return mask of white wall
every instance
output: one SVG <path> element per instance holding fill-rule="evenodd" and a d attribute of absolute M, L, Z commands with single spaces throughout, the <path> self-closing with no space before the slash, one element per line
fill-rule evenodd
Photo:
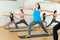
<path fill-rule="evenodd" d="M 0 1 L 0 15 L 1 19 L 0 20 L 0 24 L 1 26 L 5 24 L 7 21 L 6 22 L 7 18 L 3 16 L 2 18 L 3 13 L 4 14 L 6 14 L 10 12 L 11 11 L 15 10 L 19 10 L 20 9 L 19 6 L 22 5 L 23 5 L 23 0 L 19 0 L 15 1 Z"/>
<path fill-rule="evenodd" d="M 24 6 L 31 6 L 31 7 L 34 7 L 36 2 L 40 1 L 40 0 L 37 1 L 37 0 L 33 0 L 31 1 L 31 0 L 17 0 L 17 1 L 0 1 L 0 17 L 2 18 L 0 19 L 0 26 L 2 26 L 8 22 L 9 22 L 7 17 L 2 17 L 3 14 L 8 14 L 10 11 L 19 10 L 20 9 L 19 6 L 25 5 Z M 60 8 L 60 6 L 59 6 L 60 4 L 57 4 L 57 3 L 51 3 L 51 2 L 48 3 L 48 2 L 46 3 L 46 2 L 40 2 L 41 8 L 43 8 L 43 9 L 52 10 L 53 11 L 53 10 L 58 10 L 59 13 L 59 10 L 60 10 L 59 8 Z M 29 17 L 27 16 L 25 17 L 28 23 L 30 23 L 32 21 L 33 17 Z M 33 14 L 33 11 L 31 11 L 26 9 L 26 10 L 24 10 L 25 13 Z M 50 23 L 51 19 L 49 19 L 49 20 L 48 19 L 45 19 L 48 20 L 48 23 Z M 60 22 L 60 19 L 59 18 L 57 18 L 57 21 L 59 19 Z M 46 13 L 48 14 L 47 12 Z M 31 18 L 29 19 L 29 18 Z M 24 2 L 24 3 L 23 2 Z M 16 11 L 15 12 L 16 12 Z M 48 17 L 47 18 L 48 18 Z M 51 18 L 51 17 L 50 17 Z M 28 20 L 27 19 L 28 19 Z M 30 21 L 30 22 L 29 21 Z"/>
<path fill-rule="evenodd" d="M 41 6 L 42 9 L 51 10 L 52 11 L 57 10 L 59 13 L 59 8 L 60 6 L 56 3 L 48 2 L 39 2 Z M 28 0 L 29 1 L 25 0 L 27 1 L 24 3 L 24 6 L 29 6 L 34 7 L 36 2 L 38 1 L 36 1 L 32 0 L 34 1 Z M 49 24 L 51 22 L 52 18 L 52 16 L 50 16 L 46 18 L 47 23 Z M 30 11 L 30 9 L 28 13 L 27 10 L 24 12 L 31 14 L 33 14 L 33 12 Z M 59 15 L 57 18 L 58 21 L 60 21 Z M 46 14 L 51 14 L 53 13 L 45 12 Z M 42 15 L 44 12 L 41 12 L 41 16 Z M 29 18 L 32 19 L 34 18 Z M 59 7 L 57 7 L 58 5 Z M 31 3 L 30 4 L 30 2 L 31 2 Z M 29 4 L 28 5 L 28 3 L 29 3 Z M 30 22 L 31 22 L 31 21 L 30 20 Z"/>

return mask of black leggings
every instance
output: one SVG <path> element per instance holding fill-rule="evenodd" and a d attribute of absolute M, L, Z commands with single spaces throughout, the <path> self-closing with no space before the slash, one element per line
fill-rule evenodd
<path fill-rule="evenodd" d="M 28 26 L 27 22 L 25 20 L 21 20 L 15 23 L 16 28 L 18 28 L 17 24 L 23 23 L 27 25 Z"/>
<path fill-rule="evenodd" d="M 58 40 L 58 33 L 57 32 L 60 28 L 60 23 L 58 23 L 58 24 L 54 26 L 53 31 L 53 38 L 54 40 Z"/>
<path fill-rule="evenodd" d="M 58 23 L 60 22 L 55 19 L 52 19 L 51 23 L 46 27 L 49 27 L 53 22 Z"/>

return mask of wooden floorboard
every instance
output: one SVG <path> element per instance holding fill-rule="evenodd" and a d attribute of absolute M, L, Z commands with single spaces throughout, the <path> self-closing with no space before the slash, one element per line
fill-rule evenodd
<path fill-rule="evenodd" d="M 49 36 L 43 36 L 37 37 L 27 38 L 23 39 L 18 37 L 19 36 L 27 35 L 27 29 L 28 28 L 20 29 L 22 28 L 18 29 L 20 31 L 16 32 L 10 32 L 10 30 L 15 30 L 13 29 L 8 30 L 10 29 L 4 29 L 2 26 L 0 29 L 0 40 L 53 40 L 53 35 Z M 32 32 L 31 33 L 32 35 L 36 35 L 41 34 L 39 35 L 43 34 L 46 34 L 43 30 L 42 28 L 32 28 Z M 47 31 L 51 33 L 52 33 L 52 29 L 50 30 Z M 59 36 L 60 34 L 60 32 L 58 32 Z M 59 37 L 60 40 L 60 35 Z M 25 29 L 26 31 L 24 31 Z M 22 30 L 23 30 L 23 31 L 22 32 Z"/>

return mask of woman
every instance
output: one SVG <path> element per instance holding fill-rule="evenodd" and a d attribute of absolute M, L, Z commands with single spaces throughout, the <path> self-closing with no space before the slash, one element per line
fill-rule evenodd
<path fill-rule="evenodd" d="M 17 28 L 17 24 L 23 23 L 27 26 L 28 26 L 27 21 L 26 23 L 24 16 L 25 18 L 25 15 L 31 16 L 33 15 L 25 14 L 24 13 L 22 9 L 20 10 L 20 14 L 15 14 L 20 16 L 20 21 L 19 21 L 15 23 L 15 24 Z"/>
<path fill-rule="evenodd" d="M 43 19 L 44 24 L 45 22 L 45 26 L 47 26 L 46 17 L 46 16 L 50 16 L 51 15 L 46 15 L 46 13 L 43 13 L 42 17 Z"/>
<path fill-rule="evenodd" d="M 60 28 L 60 23 L 58 23 L 58 24 L 54 26 L 53 31 L 53 40 L 58 40 L 58 32 L 57 32 Z"/>
<path fill-rule="evenodd" d="M 58 23 L 60 22 L 56 20 L 57 16 L 60 15 L 60 14 L 57 14 L 57 10 L 55 10 L 53 14 L 50 14 L 54 17 L 53 18 L 51 22 L 47 27 L 49 27 L 53 22 Z"/>
<path fill-rule="evenodd" d="M 2 16 L 6 16 L 10 18 L 10 22 L 3 26 L 7 26 L 8 24 L 10 30 L 10 24 L 14 23 L 15 25 L 15 21 L 14 18 L 19 19 L 15 17 L 11 11 L 10 14 L 11 15 L 4 15 Z M 16 26 L 16 28 L 17 28 L 17 27 Z"/>
<path fill-rule="evenodd" d="M 47 27 L 46 16 L 50 16 L 51 15 L 46 15 L 46 13 L 44 13 L 42 14 L 43 22 L 44 22 L 46 27 Z"/>
<path fill-rule="evenodd" d="M 41 8 L 39 4 L 40 3 L 36 3 L 35 7 L 36 6 L 33 10 L 33 8 L 29 7 L 25 7 L 23 6 L 20 8 L 25 8 L 29 9 L 33 11 L 34 9 L 33 15 L 33 20 L 28 26 L 28 35 L 26 36 L 27 38 L 31 36 L 31 26 L 36 25 L 34 24 L 39 24 L 43 29 L 46 33 L 48 33 L 46 29 L 44 27 L 40 14 L 42 14 L 39 12 L 43 11 L 52 12 L 52 11 L 45 10 L 41 10 Z"/>

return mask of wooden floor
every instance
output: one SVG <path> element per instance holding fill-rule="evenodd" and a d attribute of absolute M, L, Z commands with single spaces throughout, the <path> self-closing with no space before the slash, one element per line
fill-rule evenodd
<path fill-rule="evenodd" d="M 10 30 L 6 29 L 5 30 L 2 26 L 0 29 L 0 40 L 53 40 L 53 36 L 45 36 L 32 38 L 28 38 L 22 39 L 17 36 L 20 36 L 27 35 L 27 31 L 15 32 L 10 32 Z M 43 34 L 47 34 L 40 28 L 33 28 L 31 29 L 35 31 L 31 31 L 33 32 L 30 34 L 35 35 L 41 34 L 39 35 Z M 21 29 L 21 28 L 17 30 L 27 30 L 27 28 Z M 47 30 L 51 33 L 52 33 L 52 30 Z M 12 30 L 12 29 L 11 28 L 11 30 Z M 59 34 L 60 34 L 60 33 L 59 32 Z M 60 38 L 59 37 L 59 39 L 60 39 Z"/>

